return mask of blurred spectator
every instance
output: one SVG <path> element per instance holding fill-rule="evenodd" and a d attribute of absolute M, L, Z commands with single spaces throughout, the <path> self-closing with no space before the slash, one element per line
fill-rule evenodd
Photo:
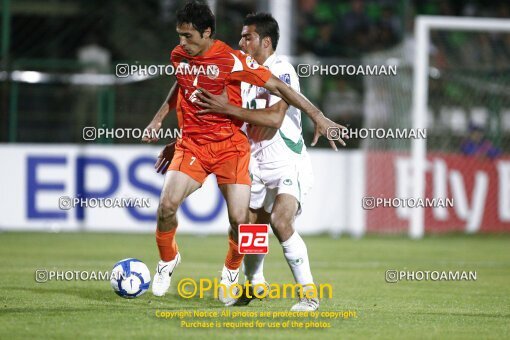
<path fill-rule="evenodd" d="M 362 127 L 362 116 L 362 98 L 359 92 L 354 89 L 345 79 L 338 77 L 333 80 L 323 98 L 322 107 L 327 116 L 335 122 L 344 125 L 348 124 L 350 129 L 357 129 Z M 359 144 L 359 140 L 353 140 L 348 143 L 349 148 L 356 148 Z"/>
<path fill-rule="evenodd" d="M 103 90 L 101 86 L 95 85 L 82 85 L 78 87 L 78 96 L 74 102 L 75 106 L 72 115 L 73 121 L 71 126 L 75 127 L 74 135 L 74 139 L 78 141 L 82 139 L 82 134 L 84 126 L 94 126 L 98 111 L 98 99 L 101 92 Z M 82 73 L 91 75 L 110 72 L 111 55 L 109 50 L 98 45 L 97 40 L 97 36 L 92 32 L 85 41 L 84 45 L 77 50 L 77 56 L 78 60 L 82 66 Z"/>
<path fill-rule="evenodd" d="M 345 79 L 338 77 L 340 78 L 335 78 L 333 84 L 324 96 L 323 105 L 324 110 L 333 121 L 340 122 L 351 121 L 354 116 L 361 116 L 362 104 L 361 96 L 357 91 L 350 87 Z"/>
<path fill-rule="evenodd" d="M 388 48 L 394 46 L 399 40 L 401 36 L 402 32 L 402 26 L 400 18 L 396 15 L 393 6 L 385 6 L 382 10 L 381 16 L 376 25 L 374 40 L 372 47 L 373 50 L 379 50 Z"/>
<path fill-rule="evenodd" d="M 351 10 L 342 17 L 341 24 L 343 29 L 343 33 L 347 35 L 354 34 L 359 31 L 367 29 L 371 24 L 368 17 L 364 11 L 364 0 L 351 0 Z"/>
<path fill-rule="evenodd" d="M 375 52 L 384 50 L 392 47 L 399 43 L 403 37 L 403 13 L 405 9 L 402 2 L 387 0 L 354 0 L 339 2 L 331 0 L 300 0 L 298 8 L 298 54 L 311 52 L 318 56 L 336 57 L 349 57 L 356 58 L 368 52 Z M 456 1 L 452 0 L 412 0 L 407 7 L 416 7 L 417 14 L 453 16 L 468 15 L 478 17 L 491 17 L 510 18 L 510 2 L 498 0 L 489 3 L 479 0 Z M 442 51 L 453 57 L 449 64 L 456 64 L 456 60 L 470 58 L 470 51 L 477 48 L 479 42 L 471 39 L 466 39 L 463 32 L 451 33 L 449 37 L 441 32 L 437 32 L 441 39 L 445 39 L 445 46 L 449 45 L 451 50 L 446 51 L 439 46 Z M 510 53 L 510 47 L 504 39 L 498 38 L 490 39 L 495 51 L 499 49 L 501 57 L 498 59 L 506 58 L 507 49 Z M 473 59 L 480 58 L 484 59 L 485 50 L 476 51 Z M 462 50 L 465 45 L 468 52 Z"/>
<path fill-rule="evenodd" d="M 334 34 L 332 38 L 332 42 L 340 45 L 343 49 L 342 55 L 349 57 L 356 57 L 370 49 L 372 42 L 374 25 L 364 11 L 364 0 L 350 0 L 351 7 L 349 11 L 343 15 L 341 19 L 336 24 L 334 30 Z"/>
<path fill-rule="evenodd" d="M 320 3 L 316 0 L 301 0 L 299 3 L 299 11 L 297 33 L 298 31 L 298 54 L 311 52 L 319 56 L 330 56 L 334 54 L 337 47 L 331 42 L 331 38 L 333 29 L 333 10 L 328 3 Z"/>
<path fill-rule="evenodd" d="M 336 56 L 339 51 L 336 44 L 331 43 L 331 38 L 333 30 L 333 25 L 327 22 L 323 22 L 318 25 L 319 30 L 317 39 L 316 39 L 311 47 L 314 54 L 319 56 L 330 57 Z"/>
<path fill-rule="evenodd" d="M 111 56 L 110 52 L 106 49 L 102 47 L 97 44 L 95 36 L 90 36 L 86 41 L 84 45 L 78 49 L 77 54 L 78 59 L 80 63 L 84 66 L 84 73 L 94 73 L 108 72 L 109 70 Z"/>
<path fill-rule="evenodd" d="M 223 41 L 237 50 L 240 37 L 240 33 L 242 30 L 244 17 L 248 14 L 257 12 L 256 2 L 249 0 L 223 0 L 220 7 L 220 1 L 214 1 L 217 5 L 215 14 L 216 18 L 216 37 Z"/>
<path fill-rule="evenodd" d="M 469 130 L 469 136 L 462 142 L 461 147 L 461 151 L 464 155 L 468 156 L 472 156 L 480 158 L 485 158 L 493 159 L 497 157 L 501 154 L 501 150 L 493 145 L 491 141 L 486 138 L 483 128 L 474 124 L 471 124 Z"/>

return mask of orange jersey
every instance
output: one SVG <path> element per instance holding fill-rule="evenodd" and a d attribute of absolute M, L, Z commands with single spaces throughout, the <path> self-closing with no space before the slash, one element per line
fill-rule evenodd
<path fill-rule="evenodd" d="M 212 46 L 204 55 L 192 57 L 185 52 L 181 46 L 177 46 L 171 53 L 171 61 L 176 70 L 176 76 L 179 88 L 176 108 L 179 126 L 182 130 L 183 137 L 189 137 L 199 144 L 222 141 L 233 136 L 235 133 L 239 132 L 243 122 L 226 116 L 212 113 L 203 115 L 196 115 L 196 111 L 204 109 L 196 104 L 198 88 L 203 88 L 214 94 L 221 94 L 226 87 L 230 103 L 237 106 L 242 106 L 240 83 L 245 82 L 261 87 L 270 79 L 272 73 L 264 66 L 260 65 L 250 56 L 240 51 L 233 49 L 221 41 L 215 40 Z"/>

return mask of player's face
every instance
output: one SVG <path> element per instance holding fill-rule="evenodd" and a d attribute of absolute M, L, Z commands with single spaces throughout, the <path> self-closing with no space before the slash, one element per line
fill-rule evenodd
<path fill-rule="evenodd" d="M 256 60 L 258 55 L 261 48 L 261 42 L 259 34 L 256 31 L 255 25 L 251 25 L 247 26 L 244 26 L 242 30 L 241 36 L 241 40 L 239 42 L 239 46 L 242 51 L 253 56 Z"/>
<path fill-rule="evenodd" d="M 180 45 L 188 55 L 193 56 L 201 55 L 205 50 L 207 48 L 210 35 L 210 29 L 205 30 L 202 37 L 199 32 L 195 29 L 191 23 L 184 23 L 176 27 L 176 30 L 179 36 L 180 41 Z"/>

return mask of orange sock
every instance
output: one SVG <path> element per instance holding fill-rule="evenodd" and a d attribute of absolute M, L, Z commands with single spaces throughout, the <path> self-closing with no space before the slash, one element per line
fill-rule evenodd
<path fill-rule="evenodd" d="M 156 232 L 156 240 L 160 255 L 161 260 L 167 262 L 173 260 L 176 256 L 178 251 L 178 247 L 175 238 L 175 234 L 177 227 L 172 230 L 166 232 L 162 232 L 157 229 Z"/>
<path fill-rule="evenodd" d="M 225 261 L 225 265 L 228 269 L 233 270 L 239 269 L 243 260 L 244 256 L 244 254 L 240 254 L 238 251 L 238 243 L 236 242 L 229 236 L 229 248 Z"/>

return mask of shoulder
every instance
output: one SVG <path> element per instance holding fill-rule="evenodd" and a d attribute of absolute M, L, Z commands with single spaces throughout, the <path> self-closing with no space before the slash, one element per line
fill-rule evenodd
<path fill-rule="evenodd" d="M 277 55 L 273 63 L 270 68 L 271 72 L 277 77 L 284 82 L 290 85 L 298 80 L 296 72 L 294 68 L 287 57 Z"/>
<path fill-rule="evenodd" d="M 263 72 L 269 72 L 268 68 L 258 63 L 251 55 L 247 54 L 242 51 L 238 50 L 232 50 L 231 54 L 234 60 L 234 66 L 232 72 L 238 71 Z"/>
<path fill-rule="evenodd" d="M 235 50 L 221 40 L 215 40 L 214 45 L 214 49 L 219 53 L 229 53 L 235 51 Z"/>
<path fill-rule="evenodd" d="M 212 58 L 218 58 L 222 59 L 226 58 L 231 60 L 234 59 L 237 54 L 238 51 L 235 50 L 226 44 L 222 41 L 216 39 L 212 48 L 213 50 L 211 54 Z"/>
<path fill-rule="evenodd" d="M 274 67 L 285 71 L 294 70 L 294 68 L 290 62 L 288 58 L 288 57 L 280 55 L 275 55 L 275 60 L 273 64 Z"/>
<path fill-rule="evenodd" d="M 209 54 L 210 61 L 215 63 L 226 72 L 229 72 L 236 68 L 236 66 L 239 67 L 240 62 L 238 52 L 223 42 L 219 40 L 215 40 L 212 53 Z"/>

